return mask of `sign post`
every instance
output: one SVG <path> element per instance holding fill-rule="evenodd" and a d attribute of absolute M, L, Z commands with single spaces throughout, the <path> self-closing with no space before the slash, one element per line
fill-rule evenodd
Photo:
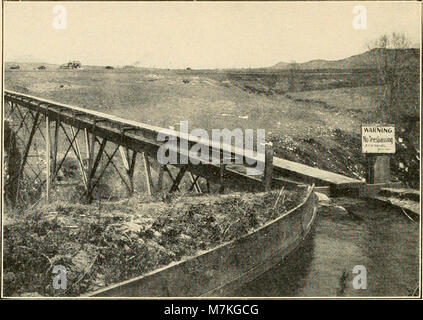
<path fill-rule="evenodd" d="M 390 155 L 395 153 L 395 125 L 368 124 L 370 125 L 362 125 L 361 129 L 362 151 L 366 156 L 367 161 L 366 180 L 367 184 L 375 184 L 390 183 Z"/>

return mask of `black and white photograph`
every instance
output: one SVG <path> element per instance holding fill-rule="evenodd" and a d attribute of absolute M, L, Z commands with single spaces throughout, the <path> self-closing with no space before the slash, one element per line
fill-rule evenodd
<path fill-rule="evenodd" d="M 2 1 L 2 120 L 1 297 L 15 300 L 66 299 L 246 299 L 242 305 L 209 305 L 207 310 L 169 303 L 160 313 L 165 316 L 198 317 L 201 313 L 259 315 L 259 308 L 247 299 L 387 299 L 421 300 L 421 121 L 421 1 L 356 1 L 175 1 Z"/>

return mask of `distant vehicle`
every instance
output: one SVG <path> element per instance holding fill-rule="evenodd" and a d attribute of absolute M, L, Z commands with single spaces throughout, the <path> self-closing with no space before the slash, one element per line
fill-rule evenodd
<path fill-rule="evenodd" d="M 115 68 L 111 66 L 107 66 L 106 65 L 105 69 L 111 70 Z"/>
<path fill-rule="evenodd" d="M 74 69 L 79 68 L 82 66 L 81 62 L 77 61 L 72 61 L 72 66 Z"/>
<path fill-rule="evenodd" d="M 191 67 L 187 67 L 186 70 L 188 71 L 192 70 Z"/>
<path fill-rule="evenodd" d="M 39 66 L 36 68 L 39 70 L 44 70 L 47 68 L 43 65 Z"/>
<path fill-rule="evenodd" d="M 76 69 L 81 68 L 82 65 L 81 62 L 77 61 L 69 61 L 68 63 L 60 65 L 59 69 Z"/>
<path fill-rule="evenodd" d="M 20 68 L 20 66 L 16 64 L 14 64 L 10 66 L 10 69 L 19 70 Z"/>

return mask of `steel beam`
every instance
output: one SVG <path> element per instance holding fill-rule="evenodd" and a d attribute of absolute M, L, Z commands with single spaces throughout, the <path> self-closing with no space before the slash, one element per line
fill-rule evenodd
<path fill-rule="evenodd" d="M 50 169 L 51 169 L 50 164 L 51 157 L 50 144 L 51 140 L 50 139 L 50 121 L 48 116 L 47 114 L 45 118 L 46 126 L 46 151 L 45 155 L 46 167 L 46 198 L 45 196 L 46 203 L 49 203 L 50 191 L 50 178 L 51 180 Z"/>

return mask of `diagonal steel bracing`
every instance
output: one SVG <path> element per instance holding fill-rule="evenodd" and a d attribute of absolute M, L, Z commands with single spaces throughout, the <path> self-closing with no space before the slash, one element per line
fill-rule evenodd
<path fill-rule="evenodd" d="M 187 166 L 182 166 L 184 167 L 181 167 L 171 187 L 170 191 L 171 193 L 176 191 L 183 177 L 187 170 Z"/>
<path fill-rule="evenodd" d="M 25 166 L 28 156 L 28 155 L 36 129 L 38 126 L 38 122 L 40 115 L 40 113 L 37 113 L 34 119 L 33 125 L 31 130 L 30 133 L 27 144 L 26 144 L 24 152 L 24 155 L 22 159 L 21 166 L 19 171 L 18 178 L 21 176 Z"/>
<path fill-rule="evenodd" d="M 88 191 L 87 189 L 87 195 L 92 195 L 92 193 L 106 171 L 106 170 L 109 165 L 110 164 L 114 162 L 112 160 L 119 148 L 119 146 L 116 146 L 112 154 L 110 156 L 106 150 L 104 150 L 104 153 L 107 158 L 107 161 L 105 165 L 102 169 L 98 177 L 94 183 L 92 183 L 91 187 Z"/>
<path fill-rule="evenodd" d="M 86 175 L 83 164 L 83 162 L 79 149 L 78 143 L 77 136 L 80 130 L 78 129 L 76 133 L 75 130 L 71 125 L 71 138 L 62 124 L 61 127 L 64 133 L 66 138 L 70 144 L 71 147 L 77 159 L 78 164 L 81 176 L 83 180 L 85 186 L 87 189 Z"/>
<path fill-rule="evenodd" d="M 134 192 L 134 177 L 137 154 L 141 154 L 142 160 L 140 165 L 144 169 L 147 188 L 150 194 L 163 192 L 163 179 L 166 172 L 172 182 L 170 192 L 178 191 L 184 176 L 188 171 L 190 180 L 189 189 L 201 193 L 200 178 L 205 179 L 208 193 L 210 190 L 210 183 L 220 184 L 222 192 L 226 180 L 235 180 L 245 185 L 264 186 L 269 190 L 272 181 L 270 173 L 263 180 L 228 170 L 226 166 L 202 159 L 200 165 L 171 164 L 180 170 L 174 178 L 168 165 L 159 164 L 157 185 L 152 182 L 151 168 L 155 164 L 150 162 L 157 157 L 157 153 L 163 142 L 158 141 L 157 136 L 164 129 L 132 121 L 90 110 L 67 105 L 27 95 L 5 91 L 4 96 L 7 108 L 11 111 L 7 115 L 19 120 L 18 132 L 25 130 L 30 134 L 21 141 L 28 141 L 24 145 L 24 155 L 20 172 L 22 174 L 29 155 L 29 150 L 33 143 L 38 158 L 37 142 L 41 141 L 47 150 L 44 157 L 46 164 L 45 170 L 47 176 L 40 185 L 47 185 L 47 191 L 57 178 L 66 158 L 72 150 L 76 158 L 77 166 L 88 197 L 92 198 L 92 193 L 104 175 L 106 169 L 110 167 L 114 168 L 127 189 L 129 196 Z M 243 157 L 245 163 L 251 163 L 249 156 L 237 150 L 220 146 L 217 153 Z M 176 133 L 175 137 L 178 142 L 187 141 L 189 146 L 200 143 L 209 149 L 211 154 L 215 154 L 215 147 Z M 122 162 L 118 164 L 114 158 L 118 150 Z M 41 179 L 41 172 L 37 174 L 28 163 L 28 167 L 32 170 L 37 179 Z M 63 158 L 58 159 L 59 150 L 66 149 Z M 42 125 L 45 121 L 40 121 L 41 116 L 45 117 L 46 126 L 44 131 Z M 33 139 L 36 131 L 43 139 Z M 78 134 L 83 130 L 83 138 L 79 141 Z M 110 145 L 114 145 L 111 153 L 107 149 Z M 63 137 L 59 140 L 59 132 L 63 132 Z M 32 126 L 28 124 L 28 120 L 33 120 Z M 67 141 L 67 147 L 62 141 Z M 104 159 L 107 163 L 103 166 Z M 50 127 L 53 121 L 54 127 Z M 182 154 L 178 148 L 178 154 Z M 70 126 L 67 130 L 65 125 Z M 170 137 L 175 134 L 170 133 Z"/>

